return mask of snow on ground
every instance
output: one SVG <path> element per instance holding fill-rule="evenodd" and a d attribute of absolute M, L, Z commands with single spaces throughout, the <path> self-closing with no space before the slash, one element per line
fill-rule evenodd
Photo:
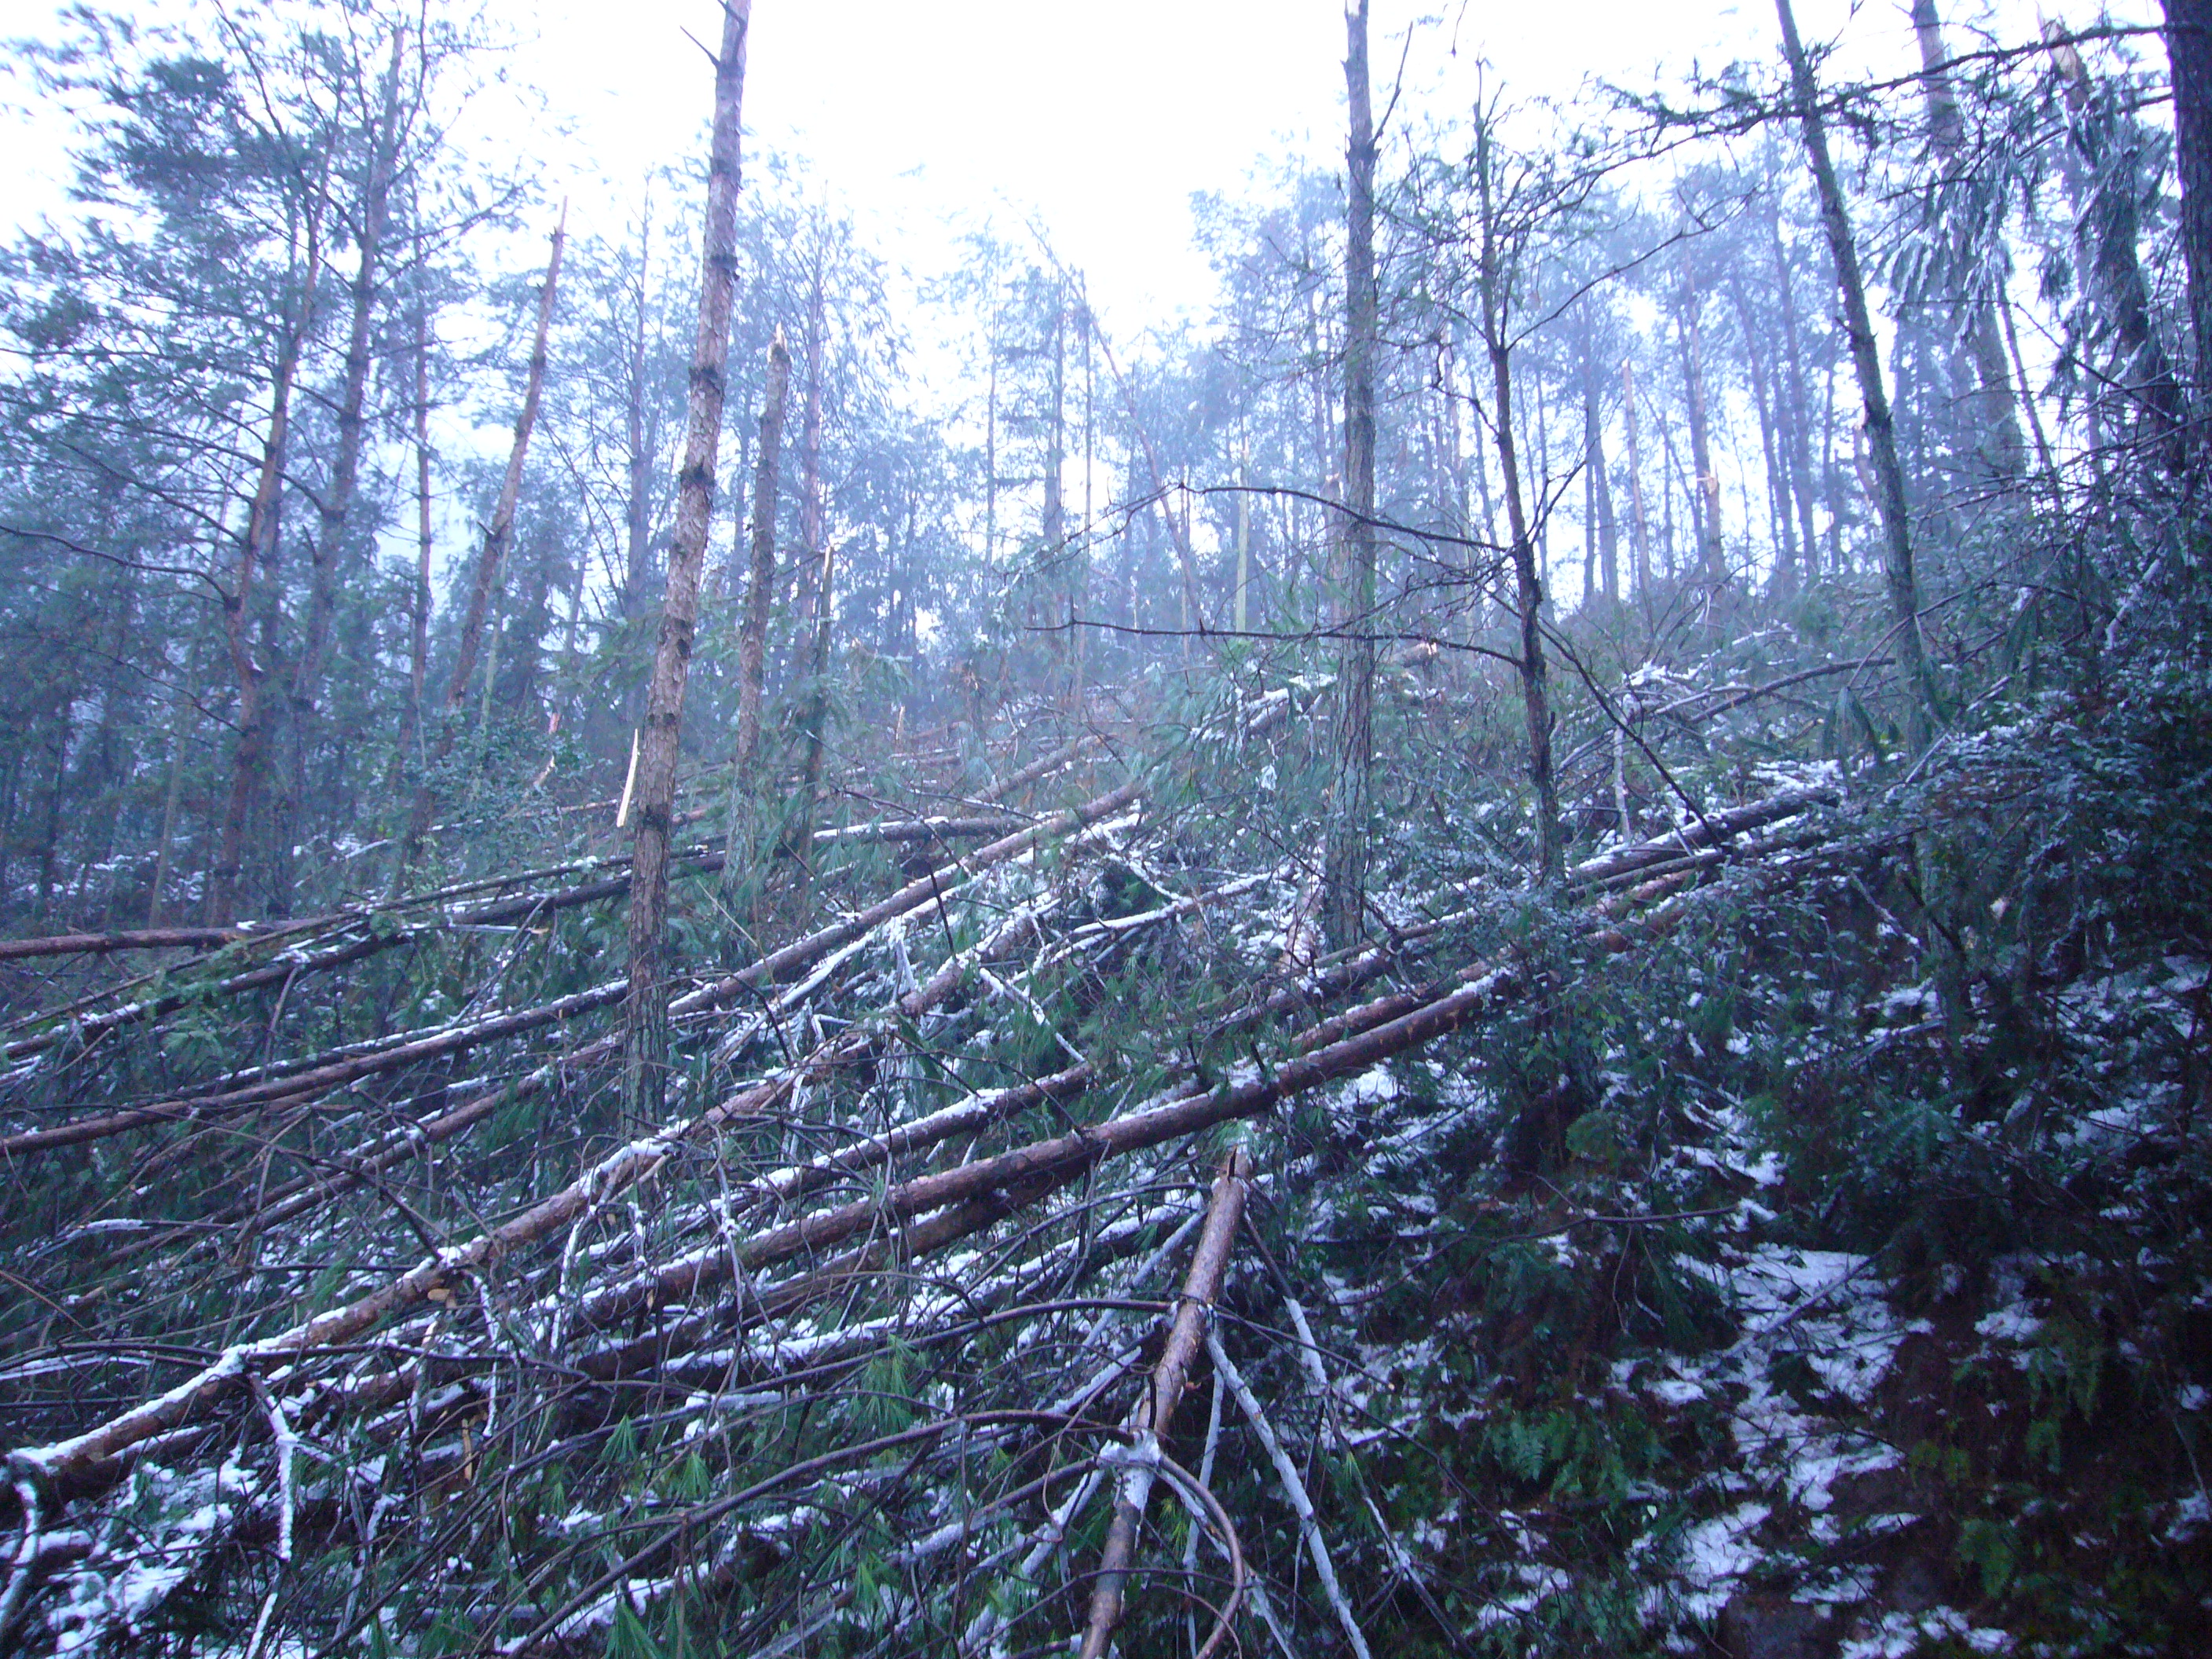
<path fill-rule="evenodd" d="M 154 1465 L 143 1465 L 134 1474 L 130 1500 L 104 1518 L 93 1553 L 67 1576 L 58 1606 L 47 1615 L 58 1656 L 97 1652 L 117 1638 L 128 1638 L 194 1572 L 259 1492 L 262 1478 L 230 1460 L 216 1469 L 182 1474 Z"/>
<path fill-rule="evenodd" d="M 1715 1486 L 1739 1499 L 1729 1510 L 1693 1525 L 1680 1540 L 1674 1583 L 1675 1607 L 1692 1620 L 1717 1615 L 1747 1574 L 1771 1553 L 1751 1536 L 1768 1519 L 1790 1510 L 1816 1541 L 1833 1541 L 1841 1530 L 1832 1514 L 1838 1482 L 1895 1467 L 1900 1460 L 1894 1449 L 1849 1425 L 1888 1373 L 1904 1337 L 1925 1326 L 1899 1320 L 1865 1257 L 1765 1243 L 1717 1263 L 1679 1262 L 1711 1285 L 1734 1308 L 1744 1334 L 1735 1344 L 1709 1357 L 1674 1357 L 1664 1373 L 1644 1376 L 1639 1385 L 1668 1407 L 1687 1408 L 1711 1400 L 1724 1401 L 1741 1460 Z M 1790 1359 L 1799 1362 L 1829 1400 L 1808 1403 L 1775 1381 L 1776 1367 Z M 1822 1601 L 1862 1599 L 1867 1586 L 1837 1585 L 1823 1589 Z"/>

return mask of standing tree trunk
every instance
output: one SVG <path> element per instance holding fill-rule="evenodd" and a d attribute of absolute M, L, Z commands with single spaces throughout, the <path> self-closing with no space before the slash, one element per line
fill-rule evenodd
<path fill-rule="evenodd" d="M 1775 586 L 1785 597 L 1796 589 L 1796 557 L 1786 457 L 1787 433 L 1779 384 L 1771 400 L 1768 393 L 1768 362 L 1758 348 L 1762 331 L 1758 328 L 1739 272 L 1730 271 L 1728 283 L 1731 301 L 1743 331 L 1745 353 L 1761 441 L 1775 557 Z"/>
<path fill-rule="evenodd" d="M 1590 549 L 1595 548 L 1599 590 L 1609 602 L 1620 598 L 1618 533 L 1603 438 L 1597 370 L 1595 324 L 1586 313 L 1581 368 L 1584 398 L 1585 464 L 1588 472 L 1586 513 L 1585 605 L 1590 598 Z"/>
<path fill-rule="evenodd" d="M 271 910 L 279 916 L 289 913 L 293 849 L 308 781 L 310 753 L 316 736 L 319 699 L 337 598 L 343 539 L 358 482 L 366 434 L 365 399 L 372 356 L 372 330 L 380 292 L 380 260 L 398 143 L 400 72 L 406 37 L 404 25 L 396 28 L 369 145 L 356 236 L 360 260 L 349 289 L 351 313 L 337 426 L 337 445 L 326 490 L 318 507 L 318 532 L 312 544 L 309 599 L 302 643 L 288 690 L 291 717 L 289 768 L 280 799 L 275 842 L 277 867 Z"/>
<path fill-rule="evenodd" d="M 2060 37 L 2050 47 L 2069 113 L 2070 144 L 2062 152 L 2062 163 L 2075 205 L 2084 282 L 2120 346 L 2120 389 L 2166 447 L 2170 459 L 2178 459 L 2179 434 L 2185 417 L 2179 387 L 2154 324 L 2148 283 L 2140 263 L 2140 131 L 2133 117 L 2096 88 L 2076 48 Z M 2046 29 L 2056 36 L 2058 26 L 2046 22 Z"/>
<path fill-rule="evenodd" d="M 2188 307 L 2196 365 L 2196 382 L 2199 401 L 2212 404 L 2212 0 L 2162 0 L 2173 103 L 2177 167 L 2180 188 L 2179 235 L 2185 262 Z"/>
<path fill-rule="evenodd" d="M 1513 425 L 1513 390 L 1505 260 L 1492 194 L 1489 118 L 1486 112 L 1478 117 L 1476 162 L 1480 217 L 1478 283 L 1486 349 L 1492 370 L 1494 404 L 1492 417 L 1510 536 L 1521 650 L 1516 664 L 1523 695 L 1531 781 L 1536 798 L 1537 878 L 1548 884 L 1561 872 L 1564 847 L 1553 757 L 1547 666 L 1542 641 L 1543 590 L 1524 500 Z"/>
<path fill-rule="evenodd" d="M 1065 451 L 1066 389 L 1064 322 L 1066 308 L 1063 289 L 1055 285 L 1049 350 L 1050 400 L 1042 483 L 1042 543 L 1037 597 L 1045 628 L 1054 628 L 1063 608 L 1059 602 L 1063 562 L 1066 558 Z M 1051 655 L 1060 656 L 1064 642 L 1054 642 Z"/>
<path fill-rule="evenodd" d="M 417 562 L 410 606 L 410 700 L 403 713 L 401 733 L 392 775 L 395 788 L 418 744 L 425 713 L 428 653 L 428 629 L 433 598 L 431 577 L 434 544 L 432 482 L 428 425 L 429 394 L 429 328 L 425 304 L 418 294 L 414 306 L 414 444 L 416 465 Z"/>
<path fill-rule="evenodd" d="M 2010 368 L 1993 303 L 1990 299 L 1963 293 L 1963 339 L 1974 377 L 1985 458 L 1992 471 L 2000 478 L 2017 479 L 2025 469 L 2025 452 Z M 1948 173 L 1958 173 L 1963 151 L 1964 125 L 1954 88 L 1935 0 L 1912 0 L 1912 20 L 1923 61 L 1922 84 L 1928 108 L 1931 151 Z"/>
<path fill-rule="evenodd" d="M 1838 179 L 1831 157 L 1816 84 L 1798 35 L 1790 0 L 1776 0 L 1809 165 L 1815 177 L 1823 223 L 1836 272 L 1847 338 L 1864 406 L 1864 420 L 1884 529 L 1884 574 L 1894 619 L 1895 654 L 1906 672 L 1908 689 L 1908 743 L 1916 752 L 1926 746 L 1941 701 L 1921 632 L 1917 577 L 1902 472 L 1858 258 Z"/>
<path fill-rule="evenodd" d="M 811 882 L 814 856 L 813 840 L 815 813 L 824 769 L 828 706 L 827 680 L 834 627 L 835 547 L 824 543 L 817 583 L 815 624 L 804 666 L 810 690 L 801 721 L 802 773 L 786 837 L 786 848 L 799 865 L 801 893 Z"/>
<path fill-rule="evenodd" d="M 432 764 L 446 760 L 453 750 L 462 730 L 459 716 L 474 671 L 505 553 L 512 538 L 529 442 L 539 408 L 549 352 L 549 338 L 564 245 L 566 204 L 552 236 L 547 275 L 540 294 L 525 395 L 495 512 L 478 556 L 452 676 L 441 707 L 440 733 L 431 750 Z M 427 775 L 418 785 L 396 872 L 395 891 L 404 890 L 407 873 L 429 823 L 436 799 L 432 781 Z"/>
<path fill-rule="evenodd" d="M 782 434 L 792 359 L 780 328 L 769 347 L 754 483 L 748 583 L 738 653 L 739 690 L 732 800 L 733 827 L 740 793 L 750 790 L 759 749 L 768 627 L 776 576 L 775 542 Z M 738 864 L 734 826 L 730 858 L 725 866 L 726 874 Z"/>
<path fill-rule="evenodd" d="M 1249 632 L 1249 605 L 1251 518 L 1249 487 L 1249 436 L 1240 422 L 1237 482 L 1237 489 L 1235 538 L 1236 562 L 1234 605 L 1234 628 L 1240 636 Z"/>
<path fill-rule="evenodd" d="M 806 349 L 807 380 L 802 439 L 799 513 L 801 544 L 798 574 L 799 626 L 792 647 L 791 677 L 805 689 L 799 719 L 803 777 L 801 789 L 788 806 L 781 829 L 780 851 L 799 863 L 801 892 L 811 878 L 813 796 L 820 778 L 822 725 L 825 718 L 828 631 L 833 603 L 834 551 L 829 541 L 822 476 L 823 368 L 827 329 L 825 274 L 827 222 L 817 224 Z"/>
<path fill-rule="evenodd" d="M 1786 356 L 1790 456 L 1800 541 L 1802 550 L 1804 581 L 1808 584 L 1819 579 L 1820 565 L 1814 514 L 1814 488 L 1810 446 L 1811 423 L 1792 276 L 1781 234 L 1778 209 L 1770 204 L 1769 225 Z"/>
<path fill-rule="evenodd" d="M 1156 445 L 1139 409 L 1133 386 L 1122 372 L 1104 332 L 1097 329 L 1095 315 L 1091 318 L 1093 336 L 1119 393 L 1127 419 L 1145 459 L 1156 507 L 1178 562 L 1182 582 L 1185 658 L 1188 659 L 1190 645 L 1188 631 L 1193 626 L 1202 634 L 1208 625 L 1200 595 L 1195 557 L 1186 525 L 1169 506 L 1168 490 Z"/>
<path fill-rule="evenodd" d="M 268 732 L 262 688 L 267 665 L 256 659 L 251 635 L 252 619 L 249 608 L 258 572 L 274 559 L 294 384 L 304 343 L 313 324 L 314 301 L 322 268 L 319 228 L 312 225 L 296 317 L 283 334 L 272 380 L 270 422 L 234 583 L 222 597 L 224 629 L 238 685 L 237 729 L 230 790 L 222 825 L 219 860 L 211 874 L 206 913 L 208 925 L 226 926 L 234 920 L 241 885 L 246 831 L 266 756 Z"/>
<path fill-rule="evenodd" d="M 813 598 L 817 585 L 824 540 L 824 518 L 820 477 L 823 409 L 823 362 L 826 326 L 826 304 L 824 287 L 825 228 L 817 227 L 809 301 L 809 325 L 806 343 L 806 385 L 801 440 L 799 491 L 799 551 L 797 574 L 798 611 L 801 622 L 811 622 L 815 615 Z M 794 648 L 794 667 L 803 662 L 804 643 Z"/>
<path fill-rule="evenodd" d="M 1074 559 L 1069 611 L 1073 659 L 1073 692 L 1070 714 L 1079 720 L 1085 709 L 1087 661 L 1086 633 L 1079 623 L 1088 606 L 1095 530 L 1094 504 L 1096 431 L 1095 368 L 1092 349 L 1093 321 L 1088 303 L 1086 287 L 1078 286 L 1079 322 L 1083 348 L 1083 526 L 1080 546 Z M 914 524 L 915 509 L 910 498 L 908 544 L 910 557 L 915 545 Z"/>
<path fill-rule="evenodd" d="M 1344 550 L 1337 616 L 1345 630 L 1339 650 L 1332 730 L 1333 769 L 1325 843 L 1322 919 L 1327 939 L 1337 949 L 1351 945 L 1364 933 L 1368 852 L 1366 839 L 1372 763 L 1372 704 L 1376 654 L 1372 632 L 1376 591 L 1376 540 L 1373 522 L 1375 492 L 1375 363 L 1379 329 L 1379 301 L 1373 255 L 1373 186 L 1376 154 L 1370 98 L 1368 54 L 1369 0 L 1358 0 L 1345 11 L 1348 46 L 1345 66 L 1349 106 L 1349 196 L 1344 437 L 1346 510 L 1340 528 Z"/>
<path fill-rule="evenodd" d="M 186 652 L 185 675 L 175 693 L 170 729 L 170 752 L 163 811 L 154 872 L 150 882 L 146 927 L 149 930 L 160 927 L 163 895 L 166 890 L 180 801 L 185 747 L 196 724 L 197 705 L 191 690 L 200 684 L 200 657 L 197 644 Z M 0 869 L 0 891 L 5 891 L 4 871 Z M 0 822 L 0 836 L 4 836 L 4 822 Z"/>
<path fill-rule="evenodd" d="M 1706 580 L 1716 587 L 1726 580 L 1721 522 L 1720 483 L 1711 455 L 1706 397 L 1703 374 L 1701 314 L 1704 297 L 1694 288 L 1686 261 L 1683 274 L 1678 343 L 1682 362 L 1692 464 L 1696 471 L 1693 518 Z"/>
<path fill-rule="evenodd" d="M 825 274 L 827 223 L 817 237 L 807 344 L 807 380 L 801 468 L 801 629 L 793 647 L 793 675 L 806 687 L 799 720 L 802 774 L 799 789 L 791 803 L 782 829 L 781 852 L 799 864 L 799 889 L 803 895 L 811 878 L 813 816 L 823 762 L 823 727 L 827 714 L 826 678 L 834 611 L 835 550 L 829 538 L 822 473 L 823 374 L 827 331 Z"/>
<path fill-rule="evenodd" d="M 648 212 L 641 222 L 635 306 L 633 318 L 626 392 L 627 495 L 625 505 L 626 558 L 621 611 L 627 621 L 643 612 L 650 581 L 650 491 L 656 433 L 648 434 L 647 417 L 647 328 L 651 220 Z"/>
<path fill-rule="evenodd" d="M 663 1109 L 668 1042 L 665 930 L 668 893 L 667 861 L 683 708 L 711 519 L 737 260 L 735 227 L 738 185 L 740 115 L 751 0 L 724 0 L 724 22 L 716 71 L 698 325 L 689 377 L 688 428 L 669 562 L 665 598 L 640 748 L 628 928 L 629 987 L 625 1009 L 625 1099 L 629 1110 L 657 1122 Z"/>
<path fill-rule="evenodd" d="M 988 371 L 985 445 L 984 562 L 987 571 L 994 566 L 997 545 L 998 422 L 1000 353 L 998 297 L 994 276 L 991 290 L 989 320 L 986 334 Z"/>
<path fill-rule="evenodd" d="M 1583 554 L 1581 608 L 1589 609 L 1597 593 L 1598 539 L 1596 531 L 1596 501 L 1598 433 L 1599 428 L 1593 375 L 1591 372 L 1589 334 L 1585 326 L 1581 343 L 1579 377 L 1583 413 L 1583 450 L 1582 467 L 1583 481 Z"/>
<path fill-rule="evenodd" d="M 1628 475 L 1632 499 L 1633 575 L 1638 599 L 1644 608 L 1648 623 L 1651 618 L 1650 536 L 1641 468 L 1638 398 L 1632 362 L 1624 358 L 1622 370 Z"/>

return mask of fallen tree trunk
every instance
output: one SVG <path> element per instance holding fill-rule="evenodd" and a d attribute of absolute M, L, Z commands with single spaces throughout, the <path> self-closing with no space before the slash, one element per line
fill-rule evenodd
<path fill-rule="evenodd" d="M 158 928 L 103 933 L 80 933 L 0 940 L 0 960 L 17 960 L 46 956 L 79 954 L 99 955 L 137 951 L 184 948 L 202 949 L 223 946 L 252 938 L 252 931 L 245 927 Z"/>
<path fill-rule="evenodd" d="M 1498 1000 L 1525 988 L 1525 969 L 1474 963 L 1455 976 L 1462 982 L 1428 1003 L 1270 1066 L 1261 1064 L 1129 1113 L 889 1187 L 879 1194 L 805 1216 L 726 1247 L 716 1265 L 685 1263 L 684 1293 L 694 1294 L 714 1275 L 757 1271 L 868 1234 L 902 1233 L 907 1248 L 923 1248 L 933 1236 L 962 1236 L 1115 1158 L 1182 1139 L 1224 1122 L 1260 1115 L 1292 1095 L 1355 1074 L 1453 1031 Z M 204 1421 L 234 1391 L 270 1366 L 295 1364 L 317 1351 L 351 1342 L 398 1314 L 423 1306 L 434 1292 L 464 1289 L 465 1279 L 542 1240 L 663 1167 L 681 1146 L 716 1131 L 759 1104 L 758 1091 L 750 1090 L 671 1130 L 633 1143 L 594 1165 L 570 1186 L 465 1244 L 441 1249 L 388 1285 L 268 1337 L 234 1345 L 173 1389 L 68 1440 L 13 1453 L 10 1465 L 57 1494 L 96 1490 L 124 1455 L 155 1438 Z M 1097 817 L 1136 797 L 1134 783 L 1090 805 Z M 1627 936 L 1609 928 L 1596 941 L 1608 951 L 1628 948 Z M 1064 1074 L 1024 1088 L 1080 1087 Z"/>
<path fill-rule="evenodd" d="M 1698 821 L 1670 835 L 1608 853 L 1572 866 L 1565 876 L 1570 885 L 1589 886 L 1604 883 L 1627 872 L 1661 864 L 1696 850 L 1713 847 L 1734 836 L 1804 812 L 1818 805 L 1834 804 L 1840 798 L 1837 791 L 1816 789 L 1791 792 L 1740 806 L 1701 814 Z"/>
<path fill-rule="evenodd" d="M 915 1218 L 1072 1177 L 1106 1158 L 1160 1144 L 1236 1118 L 1255 1115 L 1285 1097 L 1358 1071 L 1451 1030 L 1516 980 L 1510 969 L 1496 971 L 1428 1006 L 1359 1036 L 1289 1060 L 1275 1070 L 896 1186 L 879 1198 L 848 1205 L 775 1228 L 728 1252 L 732 1267 L 749 1271 L 844 1241 L 883 1223 Z M 743 1095 L 670 1132 L 633 1143 L 597 1164 L 576 1182 L 465 1244 L 443 1249 L 382 1288 L 265 1338 L 237 1344 L 167 1392 L 68 1440 L 12 1453 L 10 1463 L 57 1492 L 95 1489 L 105 1465 L 145 1441 L 199 1420 L 267 1365 L 295 1362 L 317 1350 L 351 1342 L 395 1315 L 549 1235 L 661 1167 L 679 1146 L 726 1124 L 751 1101 Z"/>
<path fill-rule="evenodd" d="M 1002 815 L 988 817 L 932 817 L 907 821 L 860 824 L 815 831 L 812 838 L 816 846 L 855 843 L 899 844 L 936 842 L 984 835 L 1001 835 L 1026 827 L 1023 819 Z"/>
<path fill-rule="evenodd" d="M 230 996 L 345 966 L 380 952 L 453 930 L 525 923 L 571 908 L 627 896 L 631 877 L 626 872 L 560 890 L 514 896 L 429 922 L 374 933 L 321 954 L 276 961 L 225 979 L 215 989 L 216 995 Z M 103 935 L 73 935 L 0 942 L 0 960 L 42 955 L 270 942 L 306 933 L 337 931 L 403 908 L 417 908 L 438 897 L 434 894 L 374 908 L 258 929 L 248 924 L 226 929 L 162 929 Z M 1020 831 L 1032 826 L 1027 819 L 1002 815 L 990 817 L 929 817 L 849 826 L 817 832 L 817 844 L 929 843 Z M 161 1018 L 189 1000 L 180 993 L 111 1012 L 0 1047 L 0 1061 L 27 1058 L 73 1038 L 82 1042 L 121 1025 Z M 714 873 L 725 868 L 726 853 L 698 847 L 671 855 L 698 873 Z M 586 860 L 568 868 L 602 867 L 620 859 Z M 69 1010 L 28 1017 L 29 1020 L 64 1018 Z M 499 884 L 476 881 L 459 891 Z M 559 867 L 530 875 L 562 874 Z"/>
<path fill-rule="evenodd" d="M 1121 1486 L 1094 1585 L 1080 1650 L 1080 1659 L 1103 1659 L 1123 1613 L 1123 1590 L 1163 1446 L 1172 1430 L 1175 1413 L 1206 1334 L 1212 1304 L 1219 1291 L 1243 1210 L 1252 1165 L 1249 1155 L 1239 1147 L 1224 1156 L 1205 1224 L 1162 1354 L 1152 1372 L 1142 1428 Z M 1218 1620 L 1224 1627 L 1233 1617 L 1237 1596 L 1234 1591 Z"/>
<path fill-rule="evenodd" d="M 447 1055 L 596 1011 L 621 1000 L 629 991 L 626 981 L 611 981 L 546 1004 L 415 1037 L 366 1055 L 217 1096 L 167 1100 L 0 1138 L 0 1157 L 25 1156 L 75 1146 L 154 1124 L 208 1117 L 280 1102 L 297 1102 L 383 1072 Z M 720 978 L 671 1002 L 672 1018 L 714 1006 L 776 981 L 897 917 L 951 894 L 943 870 L 909 882 L 875 906 L 807 935 L 738 973 Z M 955 863 L 971 874 L 1020 855 L 1054 836 L 1087 826 L 1141 798 L 1145 786 L 1134 780 L 1116 790 L 981 848 Z"/>

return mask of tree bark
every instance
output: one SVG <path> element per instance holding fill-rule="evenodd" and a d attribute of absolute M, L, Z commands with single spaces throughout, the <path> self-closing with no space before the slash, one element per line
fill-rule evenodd
<path fill-rule="evenodd" d="M 689 380 L 688 428 L 663 611 L 641 746 L 628 932 L 629 981 L 625 1011 L 625 1099 L 631 1110 L 657 1122 L 663 1106 L 668 1038 L 665 947 L 669 844 L 683 710 L 712 512 L 730 321 L 736 283 L 736 226 L 742 97 L 751 0 L 724 0 L 724 23 L 716 72 L 698 323 Z"/>
<path fill-rule="evenodd" d="M 1349 193 L 1344 439 L 1346 510 L 1339 526 L 1344 555 L 1336 614 L 1344 632 L 1339 649 L 1332 726 L 1333 768 L 1324 854 L 1322 924 L 1330 945 L 1340 949 L 1355 943 L 1364 932 L 1368 815 L 1372 770 L 1372 703 L 1376 653 L 1372 634 L 1376 590 L 1376 540 L 1374 525 L 1376 431 L 1374 376 L 1379 326 L 1379 302 L 1373 254 L 1373 185 L 1376 155 L 1369 86 L 1368 0 L 1346 6 Z"/>
<path fill-rule="evenodd" d="M 1917 575 L 1903 477 L 1857 252 L 1838 179 L 1832 160 L 1814 79 L 1799 38 L 1790 0 L 1776 2 L 1807 154 L 1818 191 L 1823 224 L 1836 273 L 1848 342 L 1864 406 L 1864 420 L 1884 530 L 1884 574 L 1893 616 L 1894 652 L 1906 672 L 1908 689 L 1907 741 L 1916 752 L 1925 747 L 1941 702 L 1920 626 Z"/>

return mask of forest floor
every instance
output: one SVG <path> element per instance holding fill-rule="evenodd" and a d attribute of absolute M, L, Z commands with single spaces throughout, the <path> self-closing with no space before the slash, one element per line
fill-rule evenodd
<path fill-rule="evenodd" d="M 1384 722 L 1405 760 L 1375 864 L 1372 941 L 1332 955 L 1316 939 L 1310 687 L 1224 680 L 1135 719 L 1018 710 L 1000 743 L 933 733 L 854 765 L 805 881 L 789 859 L 732 882 L 704 842 L 678 883 L 679 1058 L 665 1121 L 635 1121 L 618 1086 L 619 859 L 574 841 L 536 869 L 187 954 L 19 957 L 0 1114 L 9 1189 L 0 1241 L 0 1435 L 11 1451 L 0 1648 L 71 1652 L 1018 1653 L 1060 1650 L 1112 1595 L 1122 1652 L 1727 1653 L 1739 1659 L 2195 1650 L 2212 1583 L 2212 1511 L 2201 1466 L 2212 1400 L 2206 1065 L 2212 990 L 2212 699 L 2155 673 L 2024 705 L 1907 765 L 1878 751 L 1803 762 L 1710 726 L 1662 781 L 1585 757 L 1581 861 L 1549 891 L 1518 873 L 1519 807 L 1468 787 L 1432 714 L 1449 690 L 1412 667 L 1391 674 Z M 718 785 L 690 792 L 719 836 Z"/>

